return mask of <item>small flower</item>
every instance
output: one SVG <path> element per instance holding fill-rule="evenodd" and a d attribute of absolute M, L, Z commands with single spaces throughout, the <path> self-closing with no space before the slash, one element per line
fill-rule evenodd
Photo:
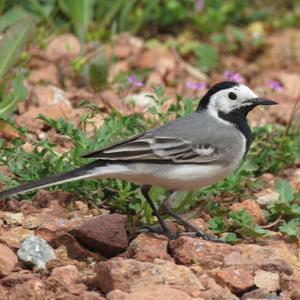
<path fill-rule="evenodd" d="M 227 81 L 228 80 L 234 81 L 240 83 L 242 80 L 242 75 L 241 77 L 240 73 L 236 72 L 233 73 L 227 70 L 225 70 L 224 73 L 224 77 Z"/>
<path fill-rule="evenodd" d="M 202 90 L 206 88 L 206 83 L 202 82 L 198 82 L 196 83 L 189 81 L 186 83 L 186 87 L 189 89 L 194 90 Z"/>
<path fill-rule="evenodd" d="M 269 80 L 268 85 L 270 89 L 277 92 L 282 90 L 283 88 L 280 82 L 273 80 Z"/>
<path fill-rule="evenodd" d="M 196 5 L 196 9 L 198 12 L 202 12 L 204 9 L 205 4 L 205 0 L 196 0 L 195 7 Z"/>
<path fill-rule="evenodd" d="M 142 87 L 144 86 L 143 82 L 138 80 L 136 76 L 132 75 L 133 76 L 129 76 L 128 79 L 128 83 L 136 87 Z"/>

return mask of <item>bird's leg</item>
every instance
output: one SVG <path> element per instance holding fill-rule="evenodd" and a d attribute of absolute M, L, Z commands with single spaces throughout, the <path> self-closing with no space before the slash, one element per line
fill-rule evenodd
<path fill-rule="evenodd" d="M 186 235 L 187 236 L 195 235 L 195 236 L 203 238 L 205 240 L 220 243 L 225 243 L 224 241 L 215 237 L 209 235 L 198 229 L 193 225 L 175 213 L 164 203 L 162 205 L 162 209 L 170 216 L 176 220 L 177 222 L 181 224 L 188 229 L 194 231 L 180 234 L 182 236 Z"/>
<path fill-rule="evenodd" d="M 172 233 L 166 225 L 163 219 L 159 213 L 155 205 L 151 199 L 149 195 L 149 191 L 151 187 L 152 186 L 147 185 L 143 185 L 141 188 L 141 191 L 147 202 L 151 208 L 154 214 L 157 218 L 160 224 L 164 234 L 170 239 L 175 239 L 178 237 Z"/>

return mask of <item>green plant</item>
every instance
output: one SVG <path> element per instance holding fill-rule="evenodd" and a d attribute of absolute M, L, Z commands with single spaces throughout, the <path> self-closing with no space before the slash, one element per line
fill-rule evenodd
<path fill-rule="evenodd" d="M 287 236 L 288 238 L 293 239 L 300 235 L 300 207 L 299 202 L 300 196 L 300 192 L 294 194 L 289 183 L 285 181 L 279 180 L 275 183 L 276 190 L 279 194 L 278 200 L 266 206 L 266 211 L 267 221 L 272 226 L 266 226 L 271 228 L 274 225 L 281 224 L 278 228 L 280 232 Z M 240 210 L 234 212 L 225 207 L 209 201 L 207 208 L 211 215 L 215 215 L 209 221 L 209 229 L 216 233 L 221 233 L 228 232 L 237 234 L 241 236 L 258 237 L 268 235 L 271 233 L 260 226 L 254 223 L 252 216 L 245 210 Z M 234 242 L 234 239 L 231 234 L 229 239 Z M 273 230 L 277 230 L 276 226 Z"/>
<path fill-rule="evenodd" d="M 4 81 L 10 69 L 20 60 L 22 52 L 24 48 L 33 36 L 35 29 L 35 18 L 31 16 L 24 14 L 22 10 L 15 10 L 8 12 L 0 18 L 0 26 L 3 30 L 8 27 L 1 40 L 0 41 L 0 53 L 1 57 L 0 68 L 0 79 L 2 87 L 2 100 L 0 103 L 0 115 L 4 116 L 13 112 L 16 108 L 18 103 L 26 98 L 27 93 L 23 83 L 24 76 L 19 72 L 12 81 Z M 11 93 L 7 93 L 9 89 Z"/>
<path fill-rule="evenodd" d="M 62 11 L 67 15 L 70 20 L 75 31 L 79 38 L 82 43 L 85 41 L 88 28 L 90 25 L 93 18 L 95 1 L 93 0 L 59 0 L 59 5 Z"/>

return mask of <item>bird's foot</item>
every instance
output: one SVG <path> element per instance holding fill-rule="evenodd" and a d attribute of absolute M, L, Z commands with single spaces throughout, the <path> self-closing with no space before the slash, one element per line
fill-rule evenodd
<path fill-rule="evenodd" d="M 187 232 L 183 232 L 178 235 L 183 236 L 191 236 L 200 237 L 205 240 L 208 241 L 219 243 L 225 243 L 227 242 L 223 240 L 213 236 L 207 234 L 197 228 L 192 224 L 184 219 L 180 216 L 175 213 L 166 206 L 163 206 L 164 211 L 172 217 L 177 223 L 182 225 L 188 230 Z"/>
<path fill-rule="evenodd" d="M 159 225 L 161 224 L 156 224 L 154 225 L 146 225 L 140 226 L 137 230 L 138 233 L 142 233 L 149 232 L 157 234 L 164 234 L 168 239 L 173 240 L 177 239 L 182 235 L 172 233 L 167 227 L 165 230 Z"/>
<path fill-rule="evenodd" d="M 192 231 L 182 232 L 178 235 L 180 236 L 183 236 L 198 237 L 202 238 L 204 240 L 213 242 L 218 243 L 225 243 L 227 242 L 223 240 L 213 236 L 207 234 L 199 230 L 195 230 L 197 231 Z"/>

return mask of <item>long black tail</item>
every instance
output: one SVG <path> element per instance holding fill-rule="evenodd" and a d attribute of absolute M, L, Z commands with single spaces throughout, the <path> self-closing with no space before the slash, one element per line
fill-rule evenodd
<path fill-rule="evenodd" d="M 88 178 L 96 177 L 96 174 L 92 171 L 97 167 L 102 167 L 105 163 L 97 161 L 92 163 L 75 169 L 67 172 L 47 177 L 31 182 L 21 185 L 17 187 L 0 192 L 0 200 L 20 193 L 24 193 L 30 191 L 51 186 L 53 185 L 60 184 L 77 180 L 81 179 Z"/>

